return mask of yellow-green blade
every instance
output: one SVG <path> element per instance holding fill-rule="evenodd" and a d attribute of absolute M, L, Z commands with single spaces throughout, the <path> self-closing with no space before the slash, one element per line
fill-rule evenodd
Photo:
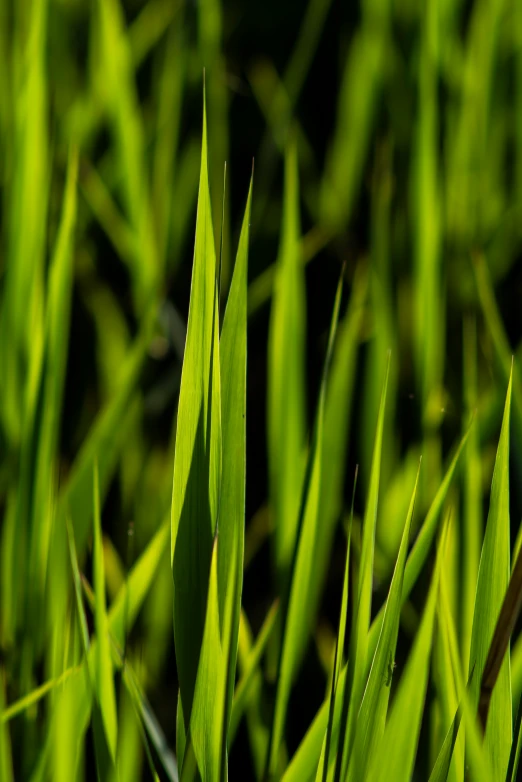
<path fill-rule="evenodd" d="M 428 556 L 437 532 L 440 515 L 459 462 L 460 457 L 468 438 L 469 428 L 461 440 L 426 515 L 425 519 L 410 552 L 406 564 L 402 592 L 402 604 L 404 605 L 417 581 Z M 376 646 L 384 611 L 384 606 L 378 613 L 372 623 L 369 636 L 369 654 L 372 655 Z"/>
<path fill-rule="evenodd" d="M 479 569 L 471 643 L 470 666 L 475 668 L 476 672 L 471 695 L 473 705 L 477 708 L 482 677 L 489 649 L 510 577 L 510 528 L 509 505 L 509 433 L 512 381 L 510 377 L 492 481 L 489 510 Z M 504 659 L 491 700 L 489 715 L 485 736 L 485 747 L 491 763 L 492 770 L 496 778 L 505 778 L 512 740 L 512 711 L 510 661 L 509 654 Z"/>
<path fill-rule="evenodd" d="M 297 151 L 293 142 L 287 149 L 285 164 L 284 202 L 280 245 L 270 321 L 268 354 L 267 427 L 270 500 L 273 518 L 275 557 L 278 576 L 282 585 L 286 583 L 294 549 L 298 522 L 299 504 L 304 471 L 304 452 L 306 427 L 305 376 L 305 300 L 304 275 L 300 261 L 299 238 L 299 196 Z"/>
<path fill-rule="evenodd" d="M 206 115 L 204 107 L 200 179 L 190 302 L 177 420 L 171 517 L 171 556 L 174 584 L 174 633 L 177 664 L 185 726 L 189 725 L 204 625 L 212 545 L 217 522 L 221 461 L 219 337 L 218 331 L 216 287 L 216 259 L 208 184 Z"/>
<path fill-rule="evenodd" d="M 420 626 L 415 637 L 412 649 L 394 699 L 381 743 L 371 762 L 367 779 L 372 782 L 391 779 L 410 779 L 413 771 L 428 680 L 433 632 L 441 569 L 444 563 L 445 551 L 445 534 L 441 542 L 426 604 Z"/>
<path fill-rule="evenodd" d="M 341 274 L 333 311 L 327 353 L 324 366 L 313 435 L 308 458 L 299 514 L 288 601 L 283 614 L 283 636 L 278 669 L 276 698 L 267 761 L 268 773 L 275 774 L 278 767 L 280 746 L 283 736 L 288 703 L 292 682 L 303 653 L 313 618 L 314 590 L 318 588 L 313 576 L 315 541 L 320 533 L 319 518 L 319 503 L 321 480 L 324 410 L 328 374 L 337 326 L 342 288 L 342 278 Z"/>
<path fill-rule="evenodd" d="M 106 611 L 105 592 L 105 583 L 99 493 L 98 471 L 95 466 L 94 475 L 94 533 L 93 556 L 93 578 L 95 597 L 95 623 L 97 638 L 95 665 L 95 690 L 101 714 L 105 734 L 109 751 L 113 762 L 115 758 L 117 739 L 117 723 L 116 702 L 109 634 L 109 625 Z"/>
<path fill-rule="evenodd" d="M 234 692 L 234 697 L 232 705 L 229 728 L 229 746 L 233 741 L 239 724 L 245 710 L 252 686 L 255 680 L 256 675 L 259 671 L 259 666 L 262 658 L 275 626 L 279 608 L 279 599 L 272 606 L 265 619 L 245 664 L 243 673 Z"/>
<path fill-rule="evenodd" d="M 345 734 L 341 739 L 343 746 L 342 757 L 348 759 L 351 753 L 356 719 L 363 696 L 368 654 L 368 644 L 372 602 L 375 537 L 379 491 L 380 471 L 386 398 L 390 363 L 390 355 L 388 355 L 387 369 L 379 407 L 368 493 L 364 515 L 357 595 L 355 601 L 349 651 L 348 684 L 350 696 L 348 716 Z"/>
<path fill-rule="evenodd" d="M 198 766 L 202 779 L 209 782 L 219 782 L 227 777 L 222 773 L 222 765 L 227 760 L 223 756 L 223 740 L 224 701 L 226 690 L 226 666 L 220 636 L 218 586 L 218 537 L 213 548 L 208 593 L 206 618 L 190 722 L 190 734 Z"/>
<path fill-rule="evenodd" d="M 357 720 L 348 778 L 352 780 L 364 779 L 366 771 L 383 734 L 387 714 L 391 683 L 395 665 L 395 653 L 399 628 L 402 586 L 407 555 L 410 531 L 419 479 L 420 464 L 403 532 L 400 548 L 386 603 L 381 631 Z"/>
<path fill-rule="evenodd" d="M 345 693 L 338 687 L 343 658 L 348 614 L 349 576 L 350 549 L 354 502 L 357 479 L 358 469 L 356 468 L 347 543 L 346 550 L 341 606 L 334 657 L 328 714 L 328 721 L 316 775 L 316 782 L 326 782 L 329 768 L 330 751 L 334 729 L 335 709 L 338 692 Z M 338 748 L 338 736 L 333 750 L 334 758 Z M 339 728 L 338 721 L 335 726 Z"/>
<path fill-rule="evenodd" d="M 246 448 L 246 372 L 247 350 L 247 292 L 248 250 L 252 189 L 251 181 L 237 255 L 224 318 L 220 342 L 222 447 L 223 453 L 218 528 L 219 539 L 218 556 L 218 586 L 221 638 L 227 671 L 227 686 L 224 722 L 224 729 L 227 731 L 234 688 L 243 576 L 245 512 Z M 224 622 L 230 616 L 229 628 Z"/>

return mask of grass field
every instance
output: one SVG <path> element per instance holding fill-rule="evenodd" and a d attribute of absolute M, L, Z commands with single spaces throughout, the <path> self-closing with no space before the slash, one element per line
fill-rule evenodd
<path fill-rule="evenodd" d="M 516 782 L 522 745 L 522 378 L 522 4 L 515 0 L 367 0 L 345 5 L 327 0 L 228 4 L 213 0 L 0 0 L 0 782 L 180 780 L 344 781 Z"/>

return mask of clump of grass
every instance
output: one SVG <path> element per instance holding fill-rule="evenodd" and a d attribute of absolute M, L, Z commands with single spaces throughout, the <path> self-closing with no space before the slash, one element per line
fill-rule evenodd
<path fill-rule="evenodd" d="M 365 2 L 341 65 L 335 123 L 325 134 L 327 156 L 320 162 L 310 141 L 303 90 L 322 36 L 329 36 L 330 0 L 311 0 L 282 75 L 267 57 L 248 66 L 249 95 L 264 119 L 256 177 L 233 171 L 232 190 L 243 188 L 241 215 L 233 215 L 234 200 L 219 201 L 223 162 L 241 133 L 229 123 L 226 10 L 217 0 L 176 6 L 152 0 L 129 22 L 129 7 L 119 0 L 76 4 L 33 0 L 0 17 L 0 128 L 1 162 L 0 406 L 0 780 L 155 779 L 214 782 L 239 779 L 333 782 L 388 779 L 517 780 L 522 737 L 521 541 L 513 510 L 518 507 L 522 410 L 518 333 L 499 305 L 516 274 L 520 242 L 520 125 L 501 86 L 507 73 L 521 96 L 520 10 L 479 0 L 464 11 L 458 3 Z M 64 34 L 79 25 L 88 30 L 88 65 L 80 64 Z M 267 388 L 253 394 L 250 364 L 260 357 L 252 333 L 260 334 Z M 345 258 L 357 215 L 368 222 L 364 252 Z M 203 121 L 188 122 L 192 94 L 199 97 L 204 63 Z M 506 176 L 504 162 L 516 147 L 516 177 Z M 250 507 L 253 484 L 262 487 L 262 506 Z M 257 314 L 270 302 L 268 331 Z M 274 185 L 278 168 L 284 172 L 281 193 Z"/>

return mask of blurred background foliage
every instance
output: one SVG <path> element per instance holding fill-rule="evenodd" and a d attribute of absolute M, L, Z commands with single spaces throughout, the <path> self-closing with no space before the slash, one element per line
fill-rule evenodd
<path fill-rule="evenodd" d="M 522 351 L 522 4 L 516 0 L 397 0 L 250 2 L 206 0 L 0 0 L 0 282 L 1 510 L 0 698 L 12 702 L 58 671 L 68 653 L 58 636 L 70 608 L 60 567 L 47 568 L 49 550 L 65 548 L 64 517 L 73 519 L 80 563 L 91 562 L 92 462 L 100 463 L 106 584 L 110 601 L 170 511 L 175 423 L 189 299 L 201 136 L 203 71 L 206 83 L 211 194 L 217 250 L 222 243 L 222 300 L 226 299 L 253 159 L 255 163 L 249 270 L 245 614 L 256 635 L 277 590 L 270 535 L 281 501 L 277 488 L 279 448 L 290 427 L 298 458 L 311 429 L 337 279 L 344 261 L 346 285 L 325 425 L 324 512 L 328 527 L 318 622 L 290 703 L 287 740 L 292 752 L 325 695 L 343 578 L 343 516 L 351 494 L 355 463 L 361 465 L 355 512 L 363 514 L 379 400 L 391 349 L 377 533 L 375 590 L 389 581 L 421 453 L 423 460 L 414 526 L 418 525 L 442 480 L 444 465 L 474 415 L 473 440 L 451 498 L 457 522 L 450 550 L 456 564 L 451 596 L 469 644 L 473 601 L 464 594 L 476 580 L 481 534 L 507 382 L 514 354 L 511 518 L 515 532 L 522 514 L 522 386 L 519 379 Z M 173 653 L 171 576 L 165 547 L 153 587 L 128 638 L 128 649 L 169 744 L 174 747 L 177 686 Z M 26 778 L 39 761 L 31 740 L 44 726 L 17 718 L 11 726 L 16 778 Z M 294 300 L 292 312 L 271 304 L 277 261 L 292 252 L 297 260 L 288 281 Z M 231 757 L 230 774 L 254 774 L 246 726 L 242 722 Z M 418 619 L 414 592 L 400 636 L 403 652 Z M 125 779 L 140 779 L 144 760 L 137 738 Z M 68 243 L 74 249 L 69 277 L 52 273 Z M 516 700 L 522 688 L 522 649 L 514 648 L 513 677 Z M 138 737 L 122 693 L 122 729 Z M 269 651 L 264 684 L 264 702 L 274 695 Z M 284 540 L 275 553 L 279 576 L 285 578 Z M 61 209 L 68 180 L 70 215 Z M 286 393 L 291 403 L 277 423 Z M 289 328 L 296 341 L 285 345 Z M 87 752 L 86 779 L 93 761 Z"/>

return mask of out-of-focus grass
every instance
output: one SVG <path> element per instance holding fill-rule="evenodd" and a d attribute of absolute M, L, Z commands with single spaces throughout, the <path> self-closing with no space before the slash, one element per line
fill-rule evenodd
<path fill-rule="evenodd" d="M 456 780 L 516 778 L 521 725 L 514 720 L 522 695 L 522 645 L 518 624 L 496 625 L 501 609 L 513 617 L 522 507 L 522 332 L 517 308 L 522 294 L 522 10 L 507 0 L 360 1 L 345 9 L 327 0 L 308 0 L 305 7 L 177 0 L 5 0 L 0 13 L 0 780 L 160 778 L 331 780 L 408 777 Z M 356 463 L 360 466 L 352 513 L 347 506 Z M 246 199 L 253 156 L 257 175 Z"/>

